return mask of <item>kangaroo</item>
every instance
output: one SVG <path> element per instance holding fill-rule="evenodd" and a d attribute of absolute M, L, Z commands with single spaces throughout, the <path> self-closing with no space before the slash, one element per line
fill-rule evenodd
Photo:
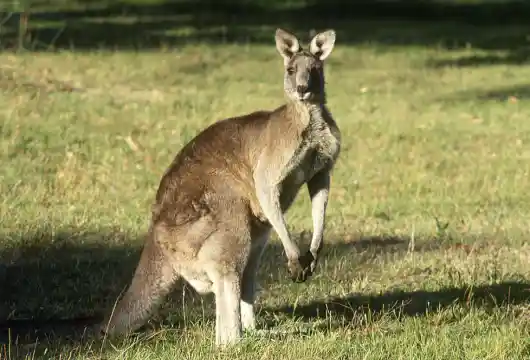
<path fill-rule="evenodd" d="M 214 293 L 216 310 L 215 344 L 221 346 L 236 343 L 241 337 L 243 332 L 255 329 L 254 303 L 256 275 L 262 254 L 272 229 L 276 232 L 283 246 L 291 279 L 296 282 L 304 282 L 316 269 L 318 257 L 322 249 L 326 210 L 330 185 L 330 174 L 340 152 L 340 132 L 326 105 L 323 63 L 333 49 L 336 35 L 333 29 L 316 34 L 312 39 L 308 50 L 303 50 L 295 35 L 283 29 L 277 29 L 275 36 L 277 50 L 284 59 L 284 88 L 286 103 L 272 111 L 259 111 L 213 123 L 182 148 L 162 177 L 158 188 L 145 244 L 130 286 L 107 319 L 100 325 L 101 335 L 123 334 L 141 327 L 179 278 L 184 279 L 200 294 Z M 303 184 L 307 185 L 312 204 L 313 233 L 309 250 L 302 254 L 288 232 L 284 216 Z"/>

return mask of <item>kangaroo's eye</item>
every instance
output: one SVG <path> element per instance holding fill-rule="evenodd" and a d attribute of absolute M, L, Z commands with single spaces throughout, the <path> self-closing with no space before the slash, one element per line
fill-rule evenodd
<path fill-rule="evenodd" d="M 289 67 L 288 69 L 287 67 L 287 71 L 286 69 L 288 75 L 293 75 L 295 71 L 293 67 Z"/>

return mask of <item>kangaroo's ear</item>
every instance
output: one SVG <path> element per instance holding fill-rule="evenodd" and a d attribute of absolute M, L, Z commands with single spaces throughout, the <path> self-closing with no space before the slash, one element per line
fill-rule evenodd
<path fill-rule="evenodd" d="M 327 58 L 333 49 L 336 37 L 335 30 L 328 30 L 315 35 L 313 38 L 310 45 L 310 52 L 321 60 L 323 60 Z"/>
<path fill-rule="evenodd" d="M 300 50 L 300 45 L 298 40 L 295 35 L 285 30 L 278 28 L 275 35 L 276 47 L 281 56 L 284 58 L 284 62 L 286 62 L 296 53 Z"/>

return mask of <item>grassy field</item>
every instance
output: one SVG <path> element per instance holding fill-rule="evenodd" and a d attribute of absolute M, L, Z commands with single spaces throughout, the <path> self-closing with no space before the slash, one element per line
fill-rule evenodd
<path fill-rule="evenodd" d="M 260 272 L 259 327 L 270 331 L 260 335 L 248 334 L 240 345 L 220 353 L 213 347 L 214 325 L 213 297 L 200 297 L 186 286 L 179 286 L 146 328 L 131 338 L 100 343 L 84 330 L 110 308 L 131 277 L 140 251 L 158 181 L 177 151 L 203 127 L 221 118 L 261 109 L 271 109 L 282 104 L 282 62 L 275 50 L 272 29 L 268 41 L 233 44 L 194 44 L 146 52 L 114 51 L 0 53 L 0 310 L 0 350 L 0 359 L 397 359 L 522 359 L 530 357 L 530 292 L 530 85 L 530 70 L 517 50 L 502 46 L 525 32 L 520 27 L 468 28 L 473 43 L 450 49 L 446 46 L 460 29 L 451 24 L 426 24 L 416 29 L 390 22 L 371 23 L 381 40 L 392 32 L 396 45 L 375 41 L 352 41 L 342 27 L 327 67 L 329 106 L 343 133 L 343 150 L 333 176 L 327 223 L 326 249 L 316 274 L 305 284 L 294 284 L 288 279 L 283 251 L 274 235 Z M 311 231 L 310 203 L 303 189 L 288 216 L 290 230 L 296 235 Z M 419 41 L 420 34 L 430 37 L 428 43 Z"/>

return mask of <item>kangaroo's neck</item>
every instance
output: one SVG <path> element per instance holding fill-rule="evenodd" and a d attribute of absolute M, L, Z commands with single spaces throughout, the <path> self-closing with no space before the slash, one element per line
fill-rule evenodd
<path fill-rule="evenodd" d="M 287 100 L 286 109 L 287 113 L 291 120 L 297 124 L 305 128 L 313 121 L 324 118 L 324 114 L 328 111 L 325 103 L 310 103 L 289 99 Z"/>

